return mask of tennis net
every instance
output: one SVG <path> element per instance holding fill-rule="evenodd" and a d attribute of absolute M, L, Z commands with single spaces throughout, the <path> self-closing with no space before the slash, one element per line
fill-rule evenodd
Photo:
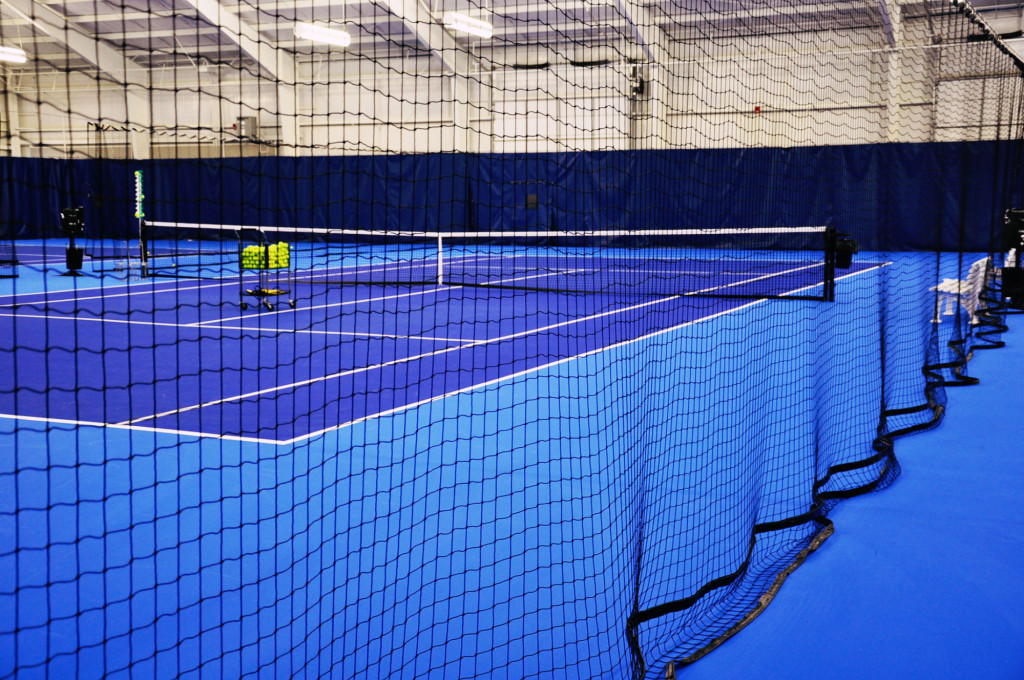
<path fill-rule="evenodd" d="M 144 265 L 148 276 L 157 277 L 210 278 L 226 275 L 239 266 L 239 245 L 246 228 L 205 225 L 155 223 L 144 223 L 135 255 Z"/>
<path fill-rule="evenodd" d="M 146 254 L 148 275 L 198 278 L 242 276 L 241 253 L 247 247 L 288 243 L 290 279 L 293 286 L 379 285 L 450 285 L 581 294 L 586 293 L 831 300 L 835 275 L 835 233 L 826 227 L 798 227 L 647 230 L 440 232 L 305 229 L 286 227 L 154 222 L 147 224 Z"/>

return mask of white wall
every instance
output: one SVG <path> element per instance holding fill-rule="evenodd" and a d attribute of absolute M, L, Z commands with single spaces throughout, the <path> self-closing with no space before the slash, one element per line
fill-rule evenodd
<path fill-rule="evenodd" d="M 629 64 L 616 62 L 587 66 L 556 64 L 538 70 L 503 68 L 469 74 L 468 99 L 457 97 L 456 79 L 429 56 L 377 62 L 352 58 L 300 63 L 296 89 L 299 132 L 297 148 L 279 148 L 278 84 L 243 70 L 153 72 L 149 99 L 152 107 L 151 152 L 156 157 L 256 154 L 349 154 L 466 151 L 503 152 L 682 147 L 730 147 L 968 140 L 1007 137 L 1018 123 L 1020 80 L 1010 61 L 986 43 L 933 44 L 925 22 L 906 22 L 902 47 L 893 51 L 880 31 L 855 30 L 792 34 L 746 39 L 671 42 L 672 61 L 642 68 L 646 81 L 643 96 L 630 96 Z M 15 129 L 27 155 L 65 156 L 69 154 L 114 157 L 132 154 L 128 132 L 145 119 L 119 86 L 90 74 L 40 71 L 9 82 L 18 95 L 18 116 L 9 125 L 4 112 L 4 145 Z M 240 140 L 233 125 L 240 116 L 256 116 L 262 141 Z M 99 122 L 105 127 L 100 148 L 90 122 Z M 468 121 L 468 132 L 461 134 L 456 120 Z"/>

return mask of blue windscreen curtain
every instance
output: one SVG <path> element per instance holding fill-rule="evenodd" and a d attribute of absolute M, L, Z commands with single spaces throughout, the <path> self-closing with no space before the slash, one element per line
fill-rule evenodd
<path fill-rule="evenodd" d="M 782 148 L 613 151 L 524 154 L 439 154 L 152 160 L 147 161 L 2 158 L 0 166 L 0 234 L 24 238 L 59 237 L 59 212 L 64 206 L 84 205 L 88 237 L 133 238 L 138 228 L 134 215 L 134 169 L 145 171 L 148 219 L 164 221 L 351 229 L 434 231 L 649 229 L 828 225 L 853 235 L 865 250 L 987 250 L 1006 203 L 1020 204 L 1021 188 L 1002 186 L 1010 154 L 996 141 Z"/>

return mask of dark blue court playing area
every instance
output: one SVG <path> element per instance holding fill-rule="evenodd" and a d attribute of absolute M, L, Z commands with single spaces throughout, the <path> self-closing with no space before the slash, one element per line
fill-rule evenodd
<path fill-rule="evenodd" d="M 6 384 L 0 391 L 0 414 L 53 420 L 58 413 L 65 421 L 284 443 L 436 399 L 749 305 L 752 300 L 622 291 L 583 294 L 453 285 L 310 285 L 293 281 L 294 309 L 279 303 L 272 309 L 240 308 L 238 276 L 216 279 L 167 279 L 97 285 L 96 278 L 69 289 L 17 294 L 0 299 L 0 334 L 16 338 L 19 352 L 6 355 L 15 365 L 0 372 Z M 693 288 L 743 292 L 743 287 L 773 285 L 772 295 L 807 293 L 786 262 L 774 268 L 758 263 L 747 274 L 701 272 Z M 840 274 L 856 273 L 877 265 L 862 262 Z"/>

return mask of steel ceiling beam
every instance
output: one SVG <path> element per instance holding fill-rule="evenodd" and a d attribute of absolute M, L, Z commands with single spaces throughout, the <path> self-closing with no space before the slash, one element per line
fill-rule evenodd
<path fill-rule="evenodd" d="M 294 60 L 291 54 L 285 53 L 260 36 L 259 31 L 223 5 L 219 0 L 184 0 L 198 12 L 201 17 L 218 29 L 226 37 L 276 79 L 294 84 L 296 79 L 296 70 Z"/>
<path fill-rule="evenodd" d="M 398 18 L 402 20 L 408 30 L 414 34 L 418 41 L 440 60 L 446 69 L 456 74 L 465 74 L 479 66 L 478 61 L 470 55 L 465 47 L 459 45 L 453 36 L 445 30 L 442 26 L 418 0 L 383 0 L 383 4 Z"/>
<path fill-rule="evenodd" d="M 148 89 L 150 85 L 149 80 L 141 69 L 125 55 L 105 42 L 89 35 L 71 24 L 69 20 L 45 4 L 31 0 L 0 0 L 22 19 L 53 40 L 69 49 L 85 59 L 102 73 L 123 84 Z"/>
<path fill-rule="evenodd" d="M 899 6 L 892 0 L 877 0 L 881 20 L 888 44 L 892 47 L 897 46 L 898 38 Z"/>
<path fill-rule="evenodd" d="M 260 67 L 270 74 L 275 80 L 278 100 L 278 115 L 281 133 L 279 141 L 287 148 L 294 149 L 298 142 L 297 99 L 296 92 L 297 70 L 294 56 L 263 39 L 256 28 L 241 19 L 239 15 L 225 7 L 219 0 L 185 0 L 204 19 L 219 29 L 221 33 L 236 45 Z"/>
<path fill-rule="evenodd" d="M 150 97 L 150 79 L 147 70 L 140 67 L 123 53 L 105 42 L 87 34 L 71 24 L 68 19 L 45 4 L 31 0 L 2 0 L 2 3 L 37 30 L 81 57 L 95 67 L 101 75 L 125 87 L 127 126 L 141 128 L 131 134 L 133 154 L 137 158 L 148 158 L 150 154 L 149 130 L 152 126 L 152 109 Z M 72 103 L 68 100 L 67 105 L 70 109 Z"/>
<path fill-rule="evenodd" d="M 614 0 L 614 4 L 628 24 L 628 29 L 648 60 L 657 63 L 669 62 L 671 58 L 664 46 L 666 42 L 666 34 L 656 22 L 648 9 L 635 0 Z"/>

